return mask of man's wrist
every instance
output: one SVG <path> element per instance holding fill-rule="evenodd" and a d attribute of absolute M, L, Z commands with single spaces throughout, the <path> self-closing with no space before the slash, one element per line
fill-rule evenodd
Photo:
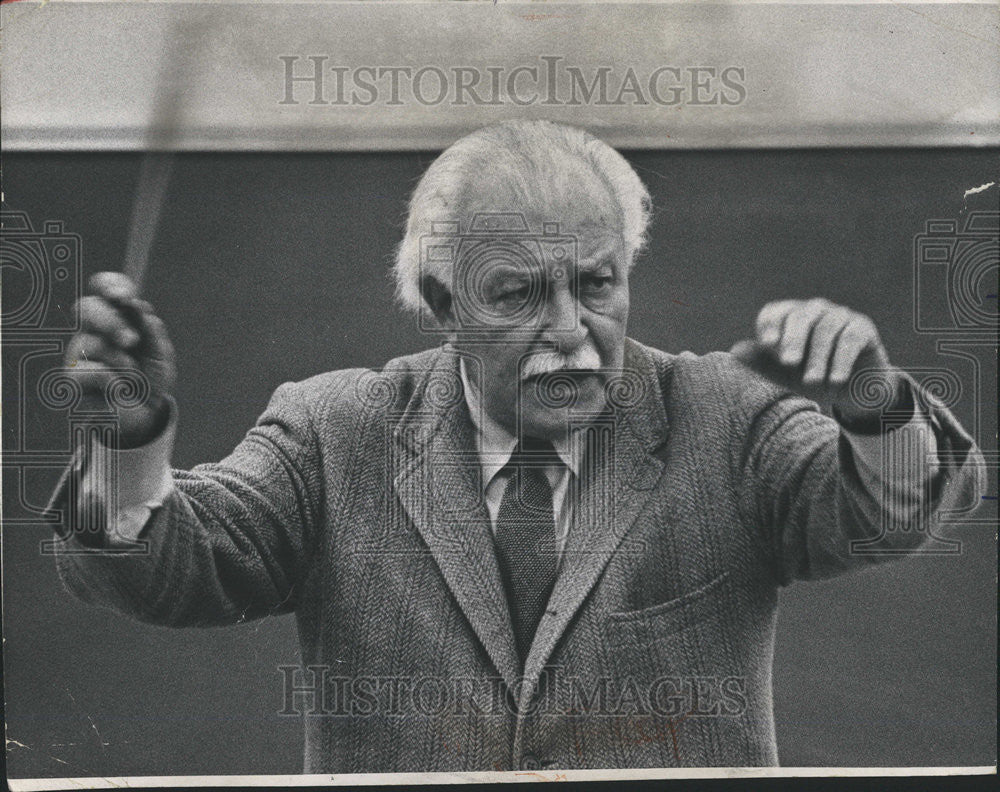
<path fill-rule="evenodd" d="M 115 447 L 104 446 L 97 438 L 92 438 L 91 456 L 113 454 L 118 463 L 114 467 L 118 472 L 117 487 L 119 507 L 135 506 L 158 500 L 163 491 L 164 482 L 170 478 L 170 466 L 178 420 L 178 407 L 171 397 L 167 397 L 164 408 L 165 424 L 143 443 L 128 447 L 120 443 Z"/>
<path fill-rule="evenodd" d="M 913 391 L 908 378 L 900 369 L 887 369 L 883 374 L 887 381 L 887 389 L 891 394 L 888 402 L 874 407 L 862 405 L 849 396 L 845 399 L 833 405 L 833 415 L 844 430 L 857 434 L 879 434 L 883 429 L 885 416 L 891 415 L 899 420 L 892 421 L 893 425 L 905 424 L 915 413 L 915 400 Z"/>
<path fill-rule="evenodd" d="M 119 448 L 123 450 L 134 449 L 148 444 L 154 441 L 162 435 L 169 425 L 171 417 L 171 400 L 167 396 L 162 396 L 154 403 L 148 403 L 136 408 L 127 409 L 120 411 Z"/>

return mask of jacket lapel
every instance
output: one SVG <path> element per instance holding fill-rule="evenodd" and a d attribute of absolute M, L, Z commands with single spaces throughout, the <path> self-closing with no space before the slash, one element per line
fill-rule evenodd
<path fill-rule="evenodd" d="M 446 347 L 438 357 L 394 427 L 394 483 L 398 497 L 424 540 L 458 604 L 507 685 L 514 687 L 520 671 L 508 605 L 497 563 L 489 517 L 483 500 L 475 438 L 459 375 L 457 353 Z M 615 552 L 642 552 L 623 539 L 653 491 L 663 471 L 663 462 L 652 454 L 665 442 L 667 427 L 663 396 L 653 363 L 640 346 L 627 339 L 622 387 L 612 390 L 612 410 L 580 433 L 588 445 L 574 491 L 575 521 L 566 544 L 557 581 L 523 672 L 527 682 L 536 681 L 562 635 Z M 532 684 L 521 685 L 522 706 L 526 706 Z"/>
<path fill-rule="evenodd" d="M 512 687 L 520 671 L 509 611 L 496 559 L 491 527 L 482 492 L 477 447 L 463 392 L 456 353 L 446 347 L 392 431 L 396 453 L 394 482 L 397 494 L 432 555 L 462 611 L 506 683 Z"/>
<path fill-rule="evenodd" d="M 610 408 L 607 417 L 585 430 L 586 450 L 575 493 L 576 512 L 573 526 L 568 537 L 558 577 L 545 614 L 525 666 L 526 683 L 522 688 L 522 706 L 526 706 L 533 682 L 538 679 L 554 648 L 615 552 L 642 552 L 643 548 L 626 540 L 626 534 L 647 502 L 663 472 L 663 462 L 652 454 L 666 441 L 667 422 L 662 393 L 654 365 L 639 345 L 627 339 L 624 370 L 620 389 L 611 389 Z"/>

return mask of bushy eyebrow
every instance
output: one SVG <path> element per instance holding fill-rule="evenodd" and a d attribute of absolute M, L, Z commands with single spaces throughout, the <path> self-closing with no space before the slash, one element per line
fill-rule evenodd
<path fill-rule="evenodd" d="M 531 272 L 510 264 L 496 264 L 490 267 L 489 274 L 504 277 L 517 277 L 522 278 L 531 276 Z"/>
<path fill-rule="evenodd" d="M 591 240 L 593 246 L 580 244 L 578 251 L 578 262 L 581 269 L 590 269 L 605 264 L 614 264 L 618 251 L 615 241 L 605 236 Z"/>
<path fill-rule="evenodd" d="M 603 269 L 609 269 L 614 274 L 616 261 L 614 245 L 608 245 L 598 248 L 594 255 L 579 258 L 576 269 L 578 274 L 592 274 Z M 535 277 L 538 273 L 525 270 L 512 264 L 498 263 L 492 266 L 493 274 L 498 277 L 509 278 L 522 278 Z M 542 277 L 549 277 L 547 273 Z"/>
<path fill-rule="evenodd" d="M 614 261 L 612 256 L 606 256 L 597 259 L 581 262 L 578 267 L 578 272 L 582 274 L 592 274 L 606 268 L 614 272 Z"/>
<path fill-rule="evenodd" d="M 599 249 L 595 255 L 582 258 L 578 263 L 578 272 L 583 273 L 592 273 L 606 267 L 614 271 L 615 267 L 615 257 L 613 248 L 611 246 Z"/>

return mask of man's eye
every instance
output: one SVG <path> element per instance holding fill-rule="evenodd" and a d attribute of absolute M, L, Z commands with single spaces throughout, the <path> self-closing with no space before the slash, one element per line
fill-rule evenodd
<path fill-rule="evenodd" d="M 527 285 L 505 288 L 498 291 L 494 294 L 494 300 L 498 302 L 510 303 L 513 302 L 522 302 L 527 299 L 530 290 Z"/>
<path fill-rule="evenodd" d="M 585 292 L 592 295 L 597 294 L 603 294 L 610 290 L 614 281 L 613 276 L 607 275 L 589 275 L 581 279 L 581 284 Z"/>
<path fill-rule="evenodd" d="M 513 283 L 490 289 L 486 299 L 500 311 L 508 311 L 517 310 L 530 299 L 531 291 L 530 284 L 520 283 Z"/>

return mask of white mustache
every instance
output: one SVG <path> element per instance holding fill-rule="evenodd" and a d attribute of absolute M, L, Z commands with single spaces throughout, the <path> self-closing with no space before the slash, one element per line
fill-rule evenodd
<path fill-rule="evenodd" d="M 596 350 L 588 345 L 579 348 L 568 354 L 555 351 L 538 352 L 521 361 L 521 379 L 552 373 L 563 369 L 588 370 L 598 370 L 601 366 L 601 360 Z"/>

